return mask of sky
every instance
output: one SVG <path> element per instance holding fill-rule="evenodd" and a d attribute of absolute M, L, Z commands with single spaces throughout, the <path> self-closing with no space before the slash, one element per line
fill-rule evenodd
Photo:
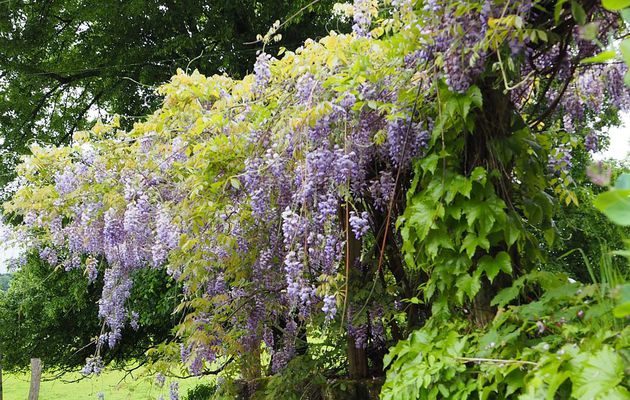
<path fill-rule="evenodd" d="M 623 121 L 621 126 L 610 129 L 609 133 L 610 139 L 610 145 L 607 150 L 594 155 L 595 159 L 599 160 L 612 158 L 617 159 L 623 159 L 627 157 L 630 152 L 630 113 L 624 115 L 622 119 Z M 10 243 L 0 243 L 0 273 L 4 273 L 7 272 L 8 259 L 16 257 L 19 252 L 18 247 Z"/>
<path fill-rule="evenodd" d="M 594 155 L 594 158 L 599 160 L 612 158 L 617 159 L 625 159 L 630 151 L 630 113 L 623 115 L 622 120 L 623 121 L 621 126 L 610 129 L 609 133 L 610 137 L 610 144 L 607 150 Z"/>

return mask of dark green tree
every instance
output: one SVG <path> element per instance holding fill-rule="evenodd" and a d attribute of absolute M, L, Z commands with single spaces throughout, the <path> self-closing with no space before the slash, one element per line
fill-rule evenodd
<path fill-rule="evenodd" d="M 0 274 L 0 291 L 5 291 L 8 289 L 11 279 L 11 275 L 9 274 Z"/>
<path fill-rule="evenodd" d="M 169 80 L 178 68 L 196 69 L 207 75 L 225 73 L 240 77 L 251 68 L 257 52 L 262 46 L 256 39 L 257 34 L 265 34 L 277 19 L 283 21 L 280 31 L 283 38 L 272 47 L 296 48 L 307 38 L 316 38 L 328 32 L 330 11 L 334 0 L 203 0 L 163 0 L 61 0 L 39 1 L 14 0 L 0 3 L 0 136 L 3 142 L 0 183 L 8 182 L 17 155 L 26 152 L 27 143 L 33 139 L 49 143 L 66 143 L 75 131 L 88 127 L 100 113 L 129 115 L 123 123 L 127 128 L 134 122 L 133 116 L 142 116 L 152 111 L 160 102 L 153 89 L 157 85 Z"/>
<path fill-rule="evenodd" d="M 65 271 L 52 267 L 31 253 L 26 264 L 14 274 L 8 291 L 0 293 L 0 352 L 3 356 L 3 369 L 8 370 L 19 370 L 27 367 L 31 357 L 41 358 L 45 368 L 67 370 L 82 366 L 87 358 L 95 353 L 95 342 L 102 330 L 98 317 L 98 302 L 102 288 L 102 277 L 90 285 L 82 270 Z M 105 363 L 143 360 L 147 350 L 170 338 L 172 328 L 177 322 L 178 315 L 171 314 L 182 290 L 176 286 L 163 270 L 149 269 L 136 272 L 131 296 L 128 304 L 139 313 L 138 329 L 127 328 L 119 346 L 110 351 L 105 351 L 101 355 Z"/>

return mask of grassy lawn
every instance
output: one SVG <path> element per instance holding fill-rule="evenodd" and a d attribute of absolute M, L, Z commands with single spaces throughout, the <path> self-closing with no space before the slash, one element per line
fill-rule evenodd
<path fill-rule="evenodd" d="M 96 400 L 99 392 L 103 392 L 105 400 L 155 400 L 162 394 L 165 399 L 169 399 L 169 386 L 171 381 L 167 379 L 163 389 L 154 384 L 154 378 L 144 375 L 142 369 L 134 372 L 133 377 L 128 376 L 123 380 L 125 373 L 121 371 L 106 371 L 97 377 L 88 378 L 72 383 L 66 382 L 74 380 L 80 377 L 80 373 L 67 374 L 53 381 L 42 381 L 39 400 Z M 4 374 L 3 383 L 4 400 L 25 400 L 28 396 L 30 375 L 26 374 L 14 375 Z M 211 378 L 192 378 L 178 381 L 180 398 L 184 397 L 189 389 Z"/>

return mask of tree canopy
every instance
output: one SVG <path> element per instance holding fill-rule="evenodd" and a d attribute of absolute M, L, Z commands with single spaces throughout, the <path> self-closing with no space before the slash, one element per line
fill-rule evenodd
<path fill-rule="evenodd" d="M 6 292 L 0 293 L 0 353 L 2 357 L 2 366 L 5 371 L 23 370 L 29 367 L 31 357 L 40 358 L 45 368 L 52 370 L 71 370 L 84 367 L 86 358 L 91 357 L 95 352 L 103 327 L 98 318 L 98 300 L 103 287 L 102 277 L 91 283 L 86 279 L 82 271 L 77 270 L 68 272 L 55 268 L 39 258 L 37 254 L 30 254 L 26 264 L 12 275 L 11 286 Z M 127 304 L 135 310 L 128 315 L 133 322 L 125 331 L 124 339 L 115 350 L 99 352 L 103 366 L 115 361 L 124 364 L 128 362 L 146 362 L 146 351 L 173 337 L 172 330 L 177 322 L 177 315 L 172 315 L 180 290 L 163 271 L 155 270 L 138 271 L 133 277 L 134 285 Z"/>
<path fill-rule="evenodd" d="M 295 48 L 307 38 L 320 37 L 333 27 L 329 18 L 332 0 L 312 2 L 301 0 L 160 1 L 138 0 L 77 1 L 59 0 L 37 2 L 17 0 L 0 3 L 0 98 L 0 136 L 4 141 L 2 145 L 3 170 L 0 182 L 5 183 L 11 179 L 16 156 L 28 150 L 28 143 L 34 139 L 44 143 L 59 144 L 67 142 L 75 132 L 90 127 L 99 116 L 123 114 L 123 125 L 128 128 L 140 117 L 154 110 L 161 100 L 155 94 L 155 87 L 169 80 L 179 66 L 197 69 L 207 74 L 224 73 L 240 77 L 250 69 L 260 45 L 256 40 L 258 34 L 265 34 L 275 20 L 283 20 L 282 39 L 273 46 Z"/>

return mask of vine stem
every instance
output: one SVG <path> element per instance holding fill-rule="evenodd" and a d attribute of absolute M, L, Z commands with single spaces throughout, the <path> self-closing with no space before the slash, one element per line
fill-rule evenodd
<path fill-rule="evenodd" d="M 355 316 L 361 314 L 365 310 L 374 291 L 376 285 L 378 273 L 381 272 L 387 238 L 393 205 L 397 187 L 402 169 L 399 166 L 396 176 L 393 191 L 388 205 L 388 209 L 385 224 L 382 244 L 379 253 L 379 259 L 377 268 L 377 272 L 368 296 L 360 310 Z M 418 99 L 420 95 L 423 83 L 423 79 L 420 79 L 418 85 L 410 120 L 405 133 L 405 139 L 401 153 L 401 161 L 404 158 L 411 128 L 413 122 L 413 118 L 417 109 Z"/>
<path fill-rule="evenodd" d="M 393 189 L 389 200 L 388 211 L 386 217 L 382 243 L 380 251 L 377 271 L 380 272 L 382 267 L 389 229 L 391 219 L 391 215 L 397 190 L 397 188 L 400 178 L 402 168 L 399 164 L 397 171 Z M 409 135 L 413 123 L 413 119 L 417 110 L 418 100 L 422 88 L 423 80 L 420 80 L 415 97 L 411 115 L 405 134 L 405 139 L 401 153 L 400 162 L 401 165 L 405 155 L 409 139 Z"/>
<path fill-rule="evenodd" d="M 350 229 L 349 214 L 349 209 L 350 205 L 347 197 L 346 196 L 345 207 L 345 240 L 346 244 L 345 265 L 345 277 L 344 294 L 344 298 L 341 321 L 340 326 L 340 331 L 344 331 L 343 330 L 344 319 L 346 315 L 348 299 L 349 287 L 350 257 L 350 252 L 349 233 Z M 344 153 L 347 153 L 347 121 L 344 127 Z M 350 318 L 348 317 L 349 322 L 351 323 Z"/>
<path fill-rule="evenodd" d="M 518 364 L 522 364 L 538 366 L 539 364 L 535 362 L 519 360 L 507 359 L 480 358 L 476 357 L 455 357 L 456 360 L 466 362 L 478 362 L 497 363 Z"/>

